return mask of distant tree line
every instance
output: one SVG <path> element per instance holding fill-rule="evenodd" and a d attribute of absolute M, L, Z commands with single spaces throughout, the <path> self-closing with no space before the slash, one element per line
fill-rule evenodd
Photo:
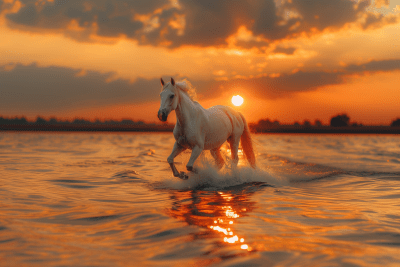
<path fill-rule="evenodd" d="M 81 118 L 77 118 L 71 121 L 65 120 L 60 120 L 54 117 L 52 117 L 48 120 L 40 116 L 37 117 L 35 121 L 29 121 L 24 117 L 5 118 L 0 115 L 0 125 L 27 125 L 29 124 L 42 125 L 46 124 L 51 125 L 61 125 L 59 124 L 68 125 L 146 125 L 143 121 L 134 121 L 130 119 L 123 119 L 119 121 L 115 120 L 106 120 L 102 121 L 97 118 L 94 122 Z M 343 113 L 335 116 L 331 118 L 329 126 L 334 127 L 360 127 L 364 124 L 359 124 L 355 122 L 350 123 L 350 119 L 347 114 Z M 280 122 L 276 120 L 273 121 L 267 118 L 259 120 L 257 123 L 251 125 L 262 128 L 277 128 L 281 126 Z M 293 126 L 300 127 L 322 127 L 324 126 L 321 121 L 317 119 L 313 125 L 309 120 L 305 120 L 302 124 L 298 122 L 294 122 Z M 390 126 L 395 127 L 400 127 L 400 117 L 391 122 Z M 154 125 L 154 123 L 148 124 L 149 125 Z"/>
<path fill-rule="evenodd" d="M 343 113 L 344 114 L 339 114 L 331 118 L 330 123 L 330 124 L 326 126 L 337 127 L 360 127 L 364 126 L 363 124 L 355 122 L 350 123 L 350 118 L 347 114 Z M 262 128 L 276 128 L 280 126 L 280 122 L 276 120 L 272 121 L 270 119 L 266 118 L 267 119 L 262 119 L 257 122 L 254 126 Z M 305 120 L 302 124 L 298 122 L 294 122 L 293 126 L 298 127 L 322 127 L 324 126 L 321 121 L 317 119 L 313 125 L 309 120 Z M 395 127 L 400 127 L 400 118 L 395 119 L 397 120 L 393 120 L 390 126 Z"/>
<path fill-rule="evenodd" d="M 24 117 L 5 118 L 0 115 L 0 125 L 24 125 L 31 124 L 42 125 L 46 124 L 55 125 L 61 124 L 66 125 L 70 124 L 91 125 L 142 125 L 146 124 L 142 121 L 134 121 L 130 119 L 123 119 L 119 121 L 113 120 L 109 120 L 101 121 L 98 119 L 93 122 L 81 118 L 77 118 L 71 121 L 65 120 L 58 120 L 57 118 L 53 117 L 47 120 L 39 115 L 35 121 L 29 121 Z"/>

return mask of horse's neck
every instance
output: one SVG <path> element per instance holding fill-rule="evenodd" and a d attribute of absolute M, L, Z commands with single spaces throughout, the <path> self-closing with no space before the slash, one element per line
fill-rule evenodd
<path fill-rule="evenodd" d="M 195 106 L 195 104 L 185 93 L 181 92 L 180 93 L 180 102 L 177 107 L 175 111 L 176 112 L 177 122 L 183 130 L 189 125 L 189 122 L 193 120 L 196 116 L 196 112 L 197 106 Z"/>

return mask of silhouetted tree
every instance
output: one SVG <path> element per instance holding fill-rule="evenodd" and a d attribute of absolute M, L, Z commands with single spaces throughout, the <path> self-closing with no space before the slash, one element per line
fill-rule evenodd
<path fill-rule="evenodd" d="M 294 126 L 299 127 L 300 125 L 300 123 L 299 122 L 296 122 L 295 121 Z"/>
<path fill-rule="evenodd" d="M 55 117 L 51 117 L 49 121 L 50 124 L 57 124 L 58 122 L 58 121 Z"/>
<path fill-rule="evenodd" d="M 79 118 L 75 119 L 74 120 L 72 123 L 77 124 L 90 124 L 90 121 L 83 119 L 77 119 Z"/>
<path fill-rule="evenodd" d="M 311 127 L 311 125 L 310 121 L 306 120 L 303 122 L 303 126 L 307 127 Z"/>
<path fill-rule="evenodd" d="M 268 119 L 261 119 L 260 121 L 259 119 L 258 126 L 261 127 L 272 127 L 274 125 L 273 122 L 272 122 Z"/>
<path fill-rule="evenodd" d="M 391 126 L 394 127 L 400 127 L 400 118 L 395 119 L 397 120 L 392 121 Z"/>
<path fill-rule="evenodd" d="M 36 119 L 35 123 L 38 124 L 46 124 L 47 122 L 45 119 L 39 116 L 36 118 Z"/>
<path fill-rule="evenodd" d="M 60 120 L 59 123 L 62 124 L 70 124 L 71 122 L 70 121 L 66 119 L 67 120 Z"/>
<path fill-rule="evenodd" d="M 322 126 L 322 122 L 321 121 L 317 119 L 316 121 L 315 119 L 314 125 L 317 127 L 321 127 Z"/>
<path fill-rule="evenodd" d="M 118 121 L 112 120 L 107 120 L 103 123 L 105 124 L 112 125 L 118 124 Z"/>
<path fill-rule="evenodd" d="M 134 122 L 132 120 L 128 119 L 123 119 L 121 122 L 121 124 L 134 124 Z"/>
<path fill-rule="evenodd" d="M 27 124 L 28 122 L 26 118 L 25 117 L 21 117 L 19 120 L 19 123 L 22 124 Z"/>
<path fill-rule="evenodd" d="M 332 118 L 331 117 L 330 125 L 334 127 L 344 127 L 349 125 L 350 118 L 346 115 L 348 114 L 341 114 L 336 116 Z"/>
<path fill-rule="evenodd" d="M 12 119 L 0 117 L 0 124 L 19 124 L 17 125 L 23 124 L 27 124 L 28 122 L 25 117 L 17 118 L 19 117 L 12 118 Z"/>

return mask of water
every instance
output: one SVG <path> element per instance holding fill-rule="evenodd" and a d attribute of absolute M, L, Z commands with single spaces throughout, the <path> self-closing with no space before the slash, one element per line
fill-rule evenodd
<path fill-rule="evenodd" d="M 219 172 L 214 167 L 207 153 L 199 160 L 198 173 L 183 181 L 173 177 L 166 161 L 173 144 L 172 134 L 124 133 L 118 134 L 96 133 L 28 133 L 0 132 L 0 266 L 400 266 L 400 135 L 254 135 L 259 169 L 253 170 L 241 160 L 237 169 L 226 167 Z M 187 153 L 177 158 L 177 168 L 182 171 L 189 157 Z M 229 157 L 229 149 L 223 152 Z"/>

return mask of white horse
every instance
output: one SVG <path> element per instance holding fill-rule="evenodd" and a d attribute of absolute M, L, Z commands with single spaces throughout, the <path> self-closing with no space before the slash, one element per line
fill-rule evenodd
<path fill-rule="evenodd" d="M 174 176 L 183 179 L 189 178 L 184 172 L 179 173 L 174 164 L 174 158 L 187 149 L 191 149 L 192 153 L 186 167 L 188 171 L 194 171 L 193 167 L 194 163 L 203 150 L 210 150 L 211 154 L 214 158 L 219 169 L 223 167 L 225 163 L 220 151 L 220 148 L 226 140 L 230 145 L 233 164 L 237 165 L 239 159 L 238 155 L 239 141 L 241 141 L 244 153 L 251 166 L 255 168 L 256 165 L 252 142 L 247 122 L 242 114 L 229 107 L 220 105 L 205 109 L 197 102 L 193 100 L 194 89 L 189 82 L 185 80 L 176 83 L 172 77 L 170 82 L 165 84 L 161 77 L 162 92 L 160 93 L 161 103 L 158 113 L 158 118 L 162 121 L 166 121 L 168 116 L 172 110 L 175 110 L 177 120 L 173 132 L 176 141 L 173 148 L 172 152 L 167 160 L 170 165 Z"/>

